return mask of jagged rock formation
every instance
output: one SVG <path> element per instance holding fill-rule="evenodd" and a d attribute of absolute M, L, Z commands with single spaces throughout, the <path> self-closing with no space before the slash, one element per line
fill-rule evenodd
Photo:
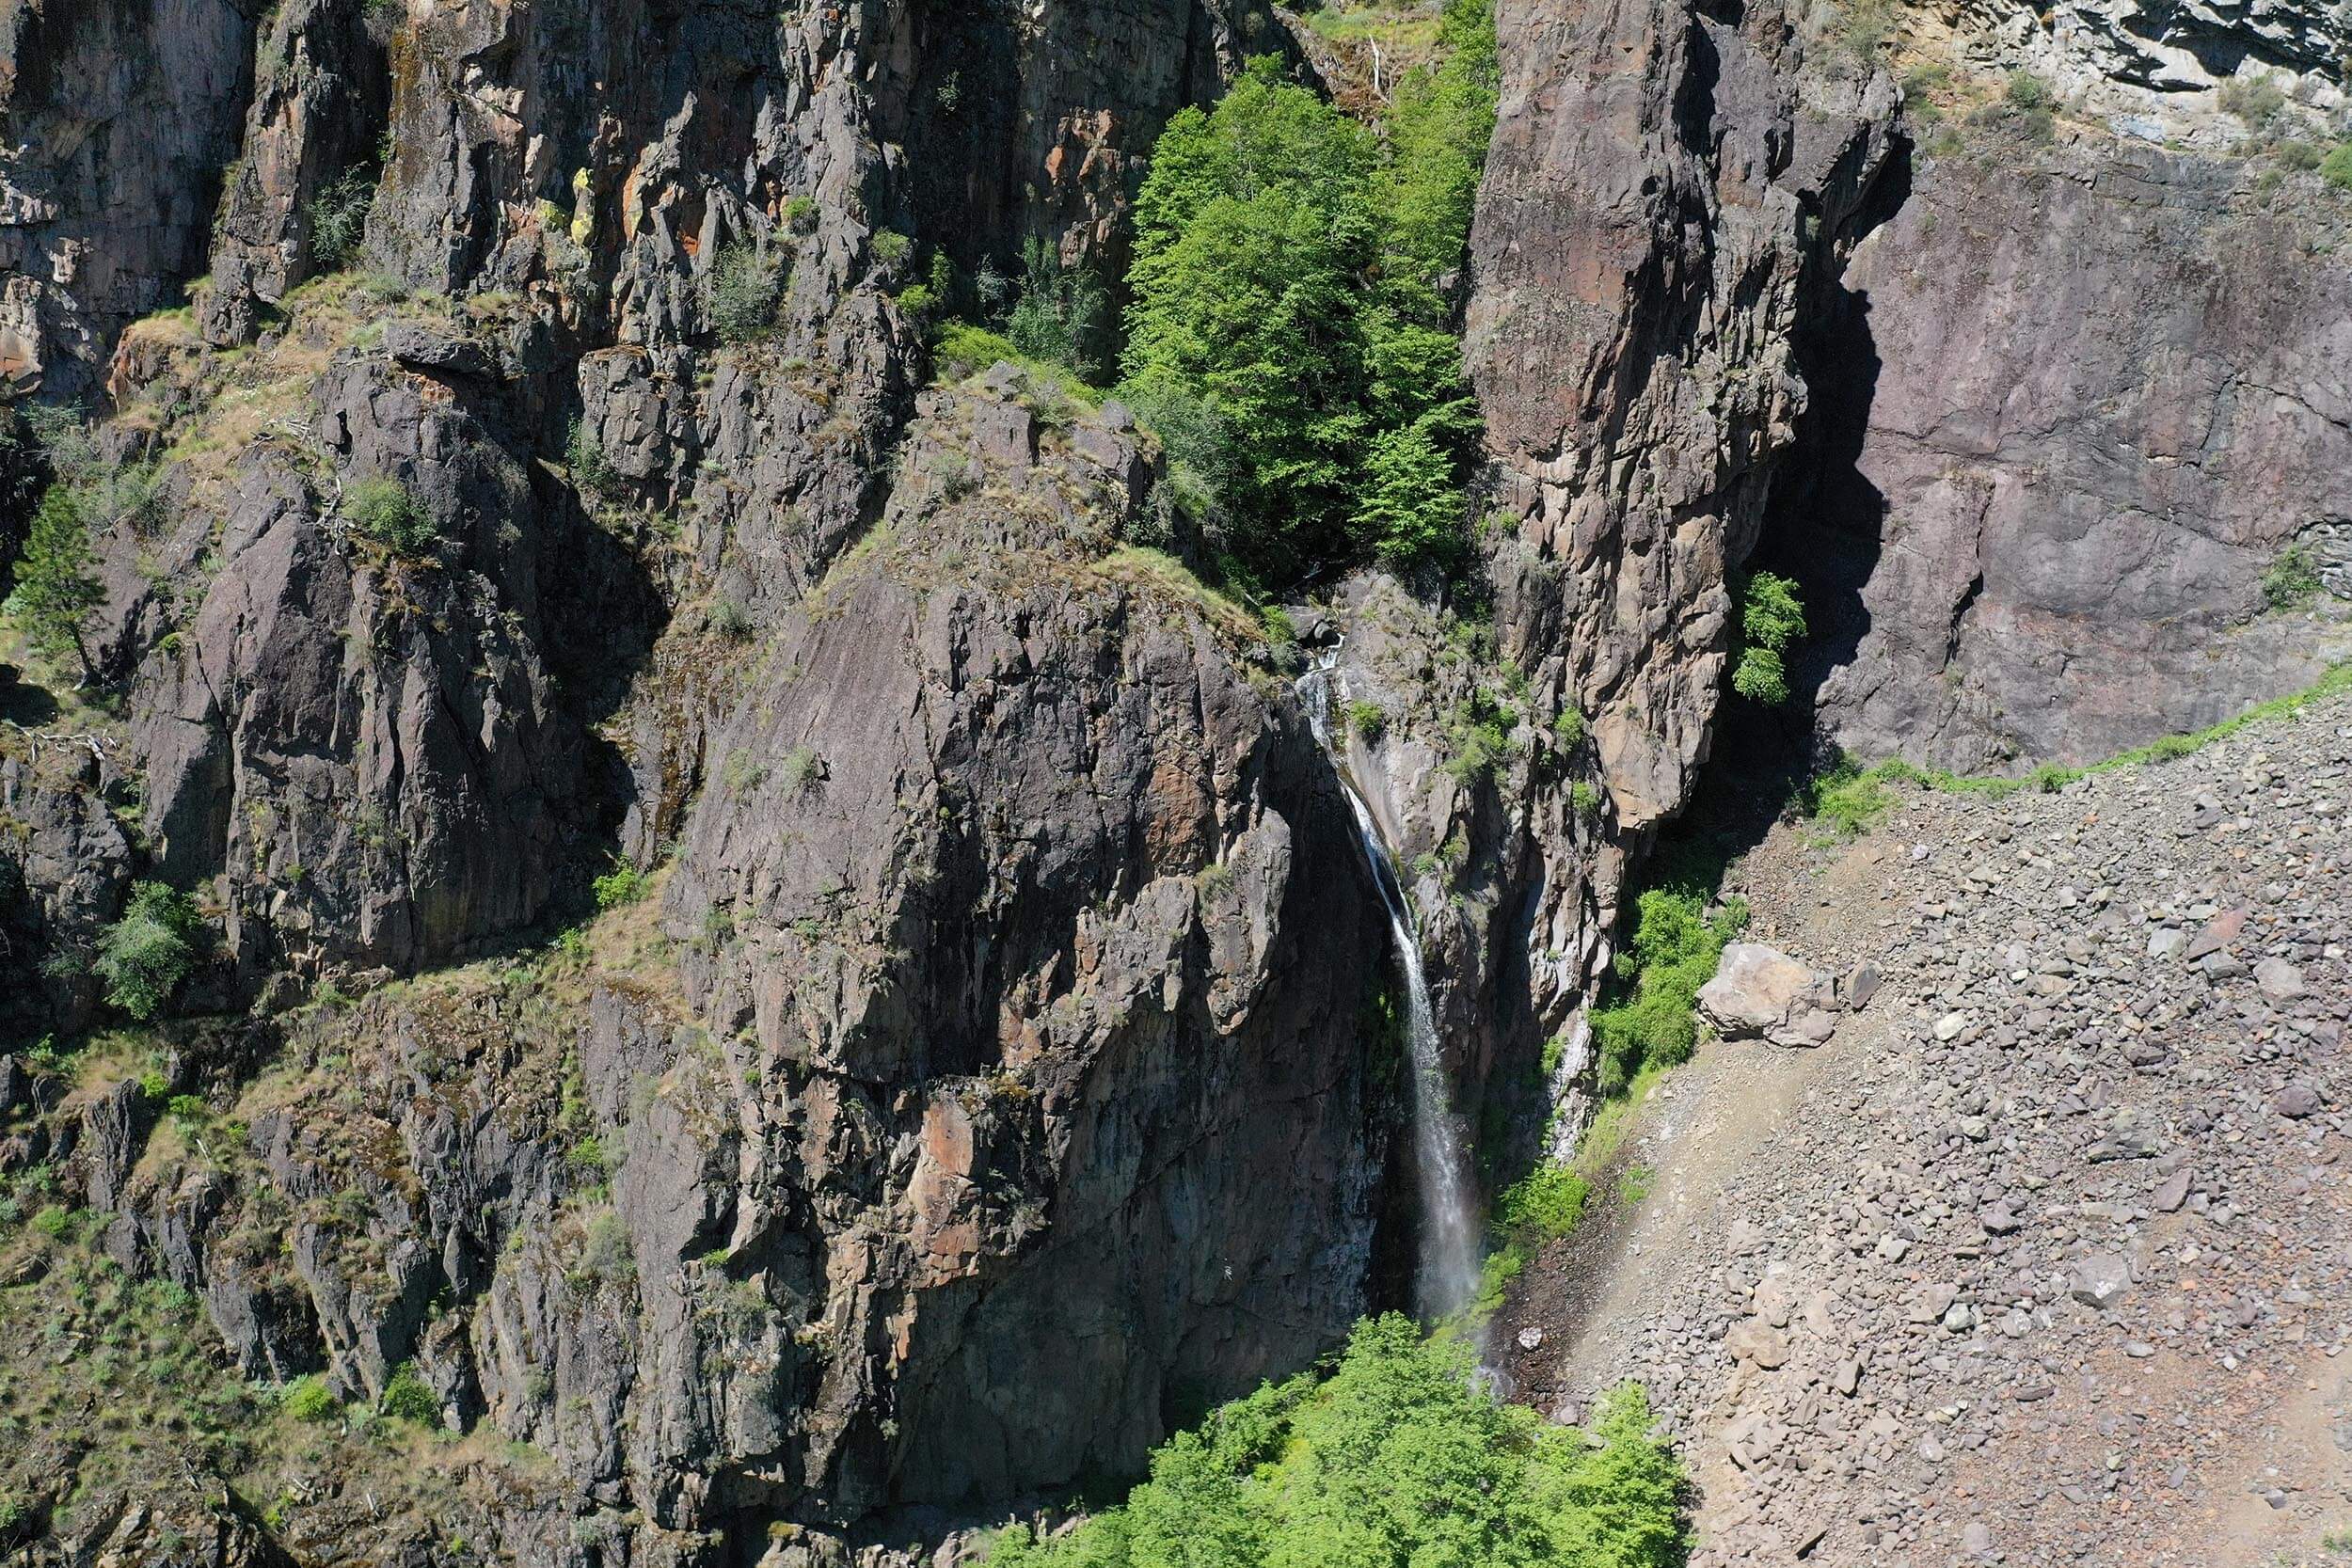
<path fill-rule="evenodd" d="M 1787 17 L 1777 7 L 1744 8 L 1737 24 L 1675 6 L 1560 10 L 1505 3 L 1497 12 L 1505 65 L 1502 116 L 1472 243 L 1480 286 L 1470 308 L 1467 353 L 1503 478 L 1498 504 L 1515 537 L 1495 554 L 1500 643 L 1562 705 L 1586 712 L 1619 821 L 1635 829 L 1678 810 L 1705 752 L 1729 638 L 1727 578 L 1756 543 L 1769 485 L 1806 392 L 1789 363 L 1788 338 L 1806 272 L 1850 244 L 1889 155 L 1895 87 L 1882 74 L 1856 81 L 1802 79 Z"/>

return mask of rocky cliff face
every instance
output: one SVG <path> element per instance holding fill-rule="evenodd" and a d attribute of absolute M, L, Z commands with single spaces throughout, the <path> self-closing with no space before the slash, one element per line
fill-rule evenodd
<path fill-rule="evenodd" d="M 1162 451 L 1125 410 L 1010 366 L 933 364 L 919 309 L 932 258 L 1012 271 L 1025 240 L 1118 270 L 1125 207 L 1153 135 L 1256 53 L 1292 50 L 1281 18 L 1247 0 L 1057 0 L 1033 7 L 466 4 L 19 5 L 0 11 L 7 127 L 0 353 L 17 388 L 52 403 L 103 395 L 97 450 L 154 490 L 96 521 L 104 591 L 92 653 L 112 706 L 58 689 L 0 739 L 0 1168 L 58 1201 L 0 1266 L 56 1313 L 94 1311 L 76 1237 L 123 1270 L 121 1313 L 199 1304 L 239 1376 L 405 1409 L 474 1435 L 413 1465 L 375 1436 L 252 1413 L 258 1450 L 179 1441 L 167 1489 L 106 1467 L 103 1442 L 20 1468 L 50 1560 L 161 1561 L 194 1535 L 221 1561 L 869 1562 L 1024 1493 L 1127 1470 L 1177 1420 L 1331 1345 L 1413 1246 L 1384 1171 L 1400 1090 L 1386 928 L 1341 791 L 1359 788 L 1413 896 L 1458 1102 L 1497 1140 L 1544 1130 L 1538 1045 L 1573 1025 L 1609 958 L 1630 870 L 1708 756 L 1744 562 L 1803 555 L 1820 619 L 1819 718 L 1848 743 L 1975 763 L 2118 745 L 2298 681 L 2328 650 L 2305 620 L 2252 617 L 2262 575 L 2292 543 L 2336 550 L 2344 438 L 2341 277 L 2308 260 L 2334 232 L 2312 181 L 2266 207 L 2203 163 L 2082 143 L 2034 151 L 2023 175 L 1914 149 L 1891 73 L 1841 56 L 1779 5 L 1500 6 L 1502 103 L 1462 297 L 1492 463 L 1474 566 L 1446 587 L 1360 573 L 1292 616 L 1303 651 L 1163 554 Z M 198 891 L 221 938 L 161 1026 L 102 1034 L 93 943 L 147 878 Z M 1348 705 L 1327 756 L 1292 684 L 1311 657 Z"/>
<path fill-rule="evenodd" d="M 420 1383 L 448 1423 L 529 1446 L 444 1494 L 345 1445 L 263 1461 L 307 1508 L 256 1534 L 204 1484 L 132 1507 L 135 1484 L 36 1499 L 58 1549 L 145 1561 L 197 1527 L 231 1560 L 447 1549 L 453 1536 L 532 1561 L 731 1561 L 771 1524 L 803 1555 L 913 1504 L 961 1505 L 1134 1468 L 1175 1419 L 1318 1354 L 1368 1306 L 1396 1064 L 1377 1047 L 1387 935 L 1332 773 L 1257 622 L 1120 538 L 1151 509 L 1158 446 L 1124 415 L 1006 372 L 919 395 L 924 345 L 893 297 L 917 277 L 912 238 L 1007 267 L 1031 233 L 1075 256 L 1116 249 L 1133 151 L 1276 32 L 1262 10 L 1173 4 L 963 15 L 889 6 L 763 12 L 291 5 L 240 37 L 260 63 L 207 104 L 244 138 L 193 307 L 122 329 L 78 294 L 85 367 L 107 357 L 108 459 L 158 462 L 163 502 L 106 525 L 98 663 L 128 696 L 122 719 L 8 742 L 10 1003 L 26 1041 L 92 1017 L 88 949 L 138 875 L 202 890 L 224 940 L 187 997 L 254 1007 L 239 1024 L 164 1032 L 155 1067 L 87 1054 L 73 1074 L 10 1057 L 8 1168 L 49 1167 L 120 1265 L 195 1297 L 241 1373 L 374 1402 Z M 533 958 L 619 847 L 655 889 Z M 749 342 L 713 319 L 725 265 L 773 294 Z M 75 48 L 144 65 L 177 46 L 162 16 L 135 40 L 66 30 Z M 168 300 L 199 263 L 158 257 L 130 315 Z"/>

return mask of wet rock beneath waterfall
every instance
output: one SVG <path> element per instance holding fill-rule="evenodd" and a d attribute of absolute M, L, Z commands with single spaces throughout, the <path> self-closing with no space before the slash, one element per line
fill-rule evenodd
<path fill-rule="evenodd" d="M 1831 992 L 1827 979 L 1801 961 L 1763 943 L 1735 942 L 1725 946 L 1716 974 L 1700 991 L 1697 1003 L 1702 1015 L 1728 1038 L 1761 1037 L 1785 1046 L 1806 1047 L 1822 1044 L 1834 1032 L 1836 1019 L 1820 1001 Z"/>

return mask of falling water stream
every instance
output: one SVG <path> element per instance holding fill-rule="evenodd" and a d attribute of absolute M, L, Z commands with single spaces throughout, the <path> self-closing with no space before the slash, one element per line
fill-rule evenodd
<path fill-rule="evenodd" d="M 1367 804 L 1338 754 L 1329 727 L 1331 671 L 1339 653 L 1334 647 L 1296 685 L 1318 742 L 1331 757 L 1355 818 L 1360 841 L 1391 922 L 1394 945 L 1406 982 L 1406 1029 L 1411 1063 L 1411 1112 L 1418 1190 L 1422 1211 L 1422 1244 L 1416 1275 L 1416 1306 L 1424 1320 L 1433 1323 L 1453 1315 L 1470 1302 L 1480 1278 L 1476 1211 L 1467 1167 L 1464 1132 L 1454 1114 L 1411 914 L 1391 856 Z"/>

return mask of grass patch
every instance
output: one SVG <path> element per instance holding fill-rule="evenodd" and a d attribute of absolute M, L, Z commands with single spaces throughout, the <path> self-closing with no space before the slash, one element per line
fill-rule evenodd
<path fill-rule="evenodd" d="M 2311 704 L 2352 690 L 2352 659 L 2332 667 L 2304 690 L 2261 704 L 2202 731 L 2167 736 L 2080 768 L 2047 764 L 2021 777 L 1961 775 L 1945 769 L 1921 768 L 1898 757 L 1865 768 L 1845 759 L 1805 784 L 1798 800 L 1802 812 L 1830 830 L 1824 841 L 1860 836 L 1896 801 L 1891 784 L 1905 783 L 1945 793 L 1974 793 L 1999 800 L 2028 790 L 2053 792 L 2086 778 L 2119 768 L 2182 758 L 2256 723 L 2296 716 Z"/>

